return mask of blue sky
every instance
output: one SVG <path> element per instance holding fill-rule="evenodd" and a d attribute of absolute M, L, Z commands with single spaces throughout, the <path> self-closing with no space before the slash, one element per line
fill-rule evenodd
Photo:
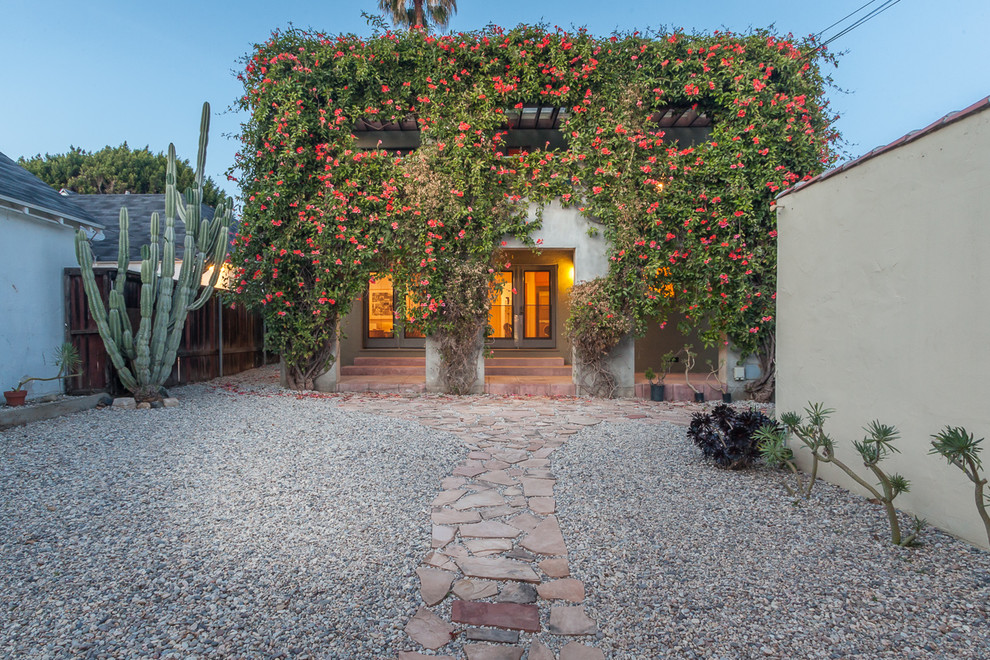
<path fill-rule="evenodd" d="M 222 174 L 232 162 L 238 145 L 224 134 L 237 133 L 242 116 L 227 110 L 243 91 L 234 76 L 241 57 L 273 31 L 290 23 L 331 33 L 371 33 L 360 12 L 377 13 L 377 0 L 299 0 L 286 4 L 245 0 L 236 3 L 178 0 L 167 3 L 41 0 L 4 0 L 0 14 L 5 18 L 4 59 L 0 71 L 0 151 L 13 158 L 66 151 L 70 145 L 93 150 L 127 141 L 130 146 L 162 151 L 173 141 L 181 158 L 194 159 L 201 103 L 208 99 L 215 113 L 207 165 L 210 175 L 233 195 L 237 190 Z M 855 157 L 990 95 L 990 2 L 984 0 L 903 1 L 831 44 L 830 50 L 844 53 L 837 68 L 828 70 L 839 89 L 829 93 L 849 154 Z M 776 31 L 801 36 L 817 33 L 869 0 L 821 2 L 714 0 L 705 3 L 560 0 L 504 3 L 481 0 L 460 0 L 458 12 L 448 27 L 453 31 L 478 29 L 491 22 L 509 28 L 521 22 L 588 28 L 594 35 L 645 28 L 682 28 L 688 32 L 775 26 Z"/>

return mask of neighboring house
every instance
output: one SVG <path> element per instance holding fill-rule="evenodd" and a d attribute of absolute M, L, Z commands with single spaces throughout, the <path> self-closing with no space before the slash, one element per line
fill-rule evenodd
<path fill-rule="evenodd" d="M 884 462 L 884 467 L 911 481 L 910 492 L 898 496 L 896 505 L 984 548 L 988 542 L 973 501 L 973 484 L 940 457 L 929 455 L 931 437 L 949 425 L 965 427 L 978 438 L 990 436 L 984 376 L 990 373 L 990 352 L 985 344 L 990 321 L 990 133 L 990 97 L 782 194 L 778 199 L 777 411 L 802 411 L 808 402 L 822 402 L 836 411 L 826 427 L 836 442 L 838 454 L 852 466 L 861 466 L 851 443 L 864 437 L 863 427 L 875 420 L 898 427 L 902 438 L 895 443 L 901 451 Z M 858 491 L 844 475 L 825 467 L 821 476 Z"/>
<path fill-rule="evenodd" d="M 118 258 L 119 232 L 119 214 L 122 207 L 127 207 L 129 222 L 129 261 L 133 264 L 141 262 L 141 246 L 150 243 L 150 220 L 153 213 L 158 211 L 160 218 L 160 232 L 164 235 L 165 223 L 165 198 L 163 193 L 147 194 L 137 194 L 83 195 L 62 190 L 62 194 L 73 203 L 83 209 L 104 226 L 103 238 L 91 241 L 95 262 L 116 265 Z M 181 257 L 185 233 L 184 223 L 177 219 L 174 227 L 177 257 Z M 204 218 L 213 219 L 214 209 L 203 203 L 201 213 Z"/>
<path fill-rule="evenodd" d="M 58 371 L 47 358 L 55 347 L 66 341 L 66 313 L 63 286 L 63 268 L 77 266 L 74 243 L 76 230 L 81 227 L 91 235 L 98 235 L 103 227 L 91 214 L 56 191 L 5 155 L 0 153 L 0 272 L 0 384 L 5 389 L 13 388 L 26 375 L 43 377 L 54 376 Z M 62 381 L 33 381 L 26 386 L 30 398 L 61 392 Z"/>

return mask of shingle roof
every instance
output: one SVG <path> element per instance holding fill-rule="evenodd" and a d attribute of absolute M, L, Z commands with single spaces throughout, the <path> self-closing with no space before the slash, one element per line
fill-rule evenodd
<path fill-rule="evenodd" d="M 793 187 L 777 195 L 777 199 L 845 171 L 879 155 L 914 141 L 946 126 L 969 116 L 990 109 L 990 97 L 986 97 L 966 108 L 949 113 L 926 127 L 911 132 L 888 144 L 876 148 L 865 154 Z"/>
<path fill-rule="evenodd" d="M 91 214 L 104 226 L 104 241 L 91 241 L 95 260 L 116 262 L 119 236 L 119 213 L 122 206 L 128 208 L 129 224 L 129 261 L 137 261 L 141 259 L 140 250 L 141 246 L 150 242 L 150 221 L 152 213 L 157 211 L 161 218 L 161 231 L 164 232 L 165 194 L 140 194 L 88 195 L 70 194 L 68 198 Z M 184 222 L 177 219 L 175 225 L 177 256 L 181 256 L 185 232 Z M 214 215 L 214 208 L 202 204 L 202 214 L 204 218 L 212 219 Z"/>
<path fill-rule="evenodd" d="M 0 152 L 0 197 L 10 202 L 29 207 L 74 222 L 91 226 L 98 225 L 99 221 L 85 210 L 57 192 L 57 191 L 4 154 Z"/>

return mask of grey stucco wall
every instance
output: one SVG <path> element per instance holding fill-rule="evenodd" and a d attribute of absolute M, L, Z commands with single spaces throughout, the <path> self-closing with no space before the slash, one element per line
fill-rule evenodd
<path fill-rule="evenodd" d="M 0 335 L 0 383 L 4 390 L 13 388 L 23 376 L 51 377 L 58 372 L 49 358 L 55 347 L 66 340 L 65 315 L 65 295 L 63 289 L 63 268 L 77 266 L 74 248 L 74 227 L 37 219 L 6 207 L 0 207 Z M 32 382 L 25 386 L 30 398 L 63 391 L 61 381 Z"/>

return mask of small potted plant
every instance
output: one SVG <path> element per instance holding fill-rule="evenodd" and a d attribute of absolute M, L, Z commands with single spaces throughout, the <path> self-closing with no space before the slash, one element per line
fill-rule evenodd
<path fill-rule="evenodd" d="M 698 390 L 690 381 L 689 377 L 691 369 L 694 367 L 697 355 L 693 350 L 693 345 L 689 344 L 684 346 L 685 360 L 684 359 L 685 372 L 685 381 L 688 386 L 694 393 L 694 401 L 698 403 L 702 403 L 706 400 L 704 393 Z"/>
<path fill-rule="evenodd" d="M 645 376 L 650 383 L 651 401 L 665 401 L 665 379 L 668 374 L 672 364 L 676 361 L 676 356 L 674 352 L 667 352 L 661 357 L 660 370 L 659 374 L 651 368 L 647 368 L 644 373 Z"/>
<path fill-rule="evenodd" d="M 58 373 L 51 377 L 23 377 L 14 388 L 3 393 L 8 406 L 19 406 L 24 404 L 27 391 L 22 387 L 30 381 L 49 381 L 78 376 L 82 373 L 71 373 L 78 369 L 81 361 L 77 349 L 68 341 L 56 347 L 52 358 L 54 365 L 58 367 Z"/>
<path fill-rule="evenodd" d="M 731 403 L 732 396 L 728 389 L 727 382 L 722 381 L 720 374 L 724 361 L 720 359 L 717 365 L 713 365 L 712 361 L 708 359 L 707 363 L 710 370 L 705 382 L 708 386 L 713 379 L 715 383 L 714 388 L 720 392 L 724 403 Z"/>

